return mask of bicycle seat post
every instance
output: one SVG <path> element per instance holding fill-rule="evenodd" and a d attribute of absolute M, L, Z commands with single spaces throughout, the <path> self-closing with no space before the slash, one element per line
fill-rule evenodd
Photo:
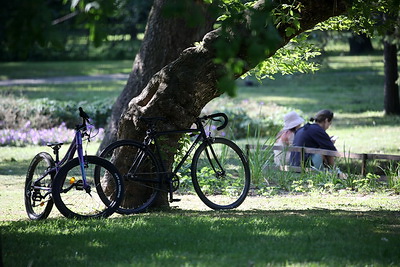
<path fill-rule="evenodd" d="M 64 144 L 62 143 L 48 143 L 47 146 L 51 147 L 56 158 L 55 161 L 57 164 L 59 161 L 59 151 L 61 147 Z"/>
<path fill-rule="evenodd" d="M 53 153 L 54 153 L 56 157 L 55 162 L 57 162 L 58 164 L 59 160 L 59 151 L 61 147 L 61 145 L 59 144 L 54 146 L 53 147 Z"/>

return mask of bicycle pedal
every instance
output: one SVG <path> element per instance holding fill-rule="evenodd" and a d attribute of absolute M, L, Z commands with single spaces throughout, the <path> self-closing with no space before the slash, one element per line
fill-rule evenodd
<path fill-rule="evenodd" d="M 42 200 L 43 198 L 40 192 L 33 191 L 32 198 L 32 200 L 37 201 L 38 201 L 38 202 Z"/>
<path fill-rule="evenodd" d="M 180 199 L 171 199 L 170 202 L 180 202 L 182 200 Z"/>
<path fill-rule="evenodd" d="M 80 179 L 79 181 L 75 182 L 74 186 L 75 185 L 76 190 L 83 190 L 83 181 L 81 180 Z"/>

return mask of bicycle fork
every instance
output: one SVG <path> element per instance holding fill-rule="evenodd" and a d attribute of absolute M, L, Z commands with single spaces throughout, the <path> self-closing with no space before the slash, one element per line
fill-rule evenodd
<path fill-rule="evenodd" d="M 90 187 L 87 183 L 85 166 L 85 162 L 83 152 L 82 141 L 82 137 L 79 131 L 78 131 L 76 135 L 77 152 L 80 166 L 82 177 L 83 189 L 90 195 L 91 188 Z M 80 184 L 76 184 L 77 190 L 79 185 Z"/>
<path fill-rule="evenodd" d="M 206 154 L 212 168 L 218 178 L 223 176 L 225 175 L 225 171 L 222 166 L 218 158 L 215 153 L 214 149 L 212 148 L 211 144 L 208 144 L 205 149 Z M 213 160 L 214 158 L 217 166 L 217 169 L 216 167 L 214 163 L 213 165 Z M 210 157 L 210 153 L 209 150 L 210 150 L 212 155 Z M 217 170 L 218 167 L 220 171 Z"/>

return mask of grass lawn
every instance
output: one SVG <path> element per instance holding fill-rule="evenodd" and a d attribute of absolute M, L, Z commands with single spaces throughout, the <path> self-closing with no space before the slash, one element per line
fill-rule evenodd
<path fill-rule="evenodd" d="M 3 260 L 5 266 L 175 266 L 327 266 L 398 266 L 400 262 L 400 217 L 398 211 L 398 198 L 351 196 L 334 197 L 330 196 L 284 196 L 246 200 L 244 206 L 237 210 L 221 212 L 200 209 L 196 209 L 197 197 L 186 199 L 178 206 L 169 211 L 156 212 L 124 217 L 114 216 L 108 219 L 92 221 L 79 221 L 56 218 L 38 222 L 24 220 L 0 222 L 2 234 Z"/>
<path fill-rule="evenodd" d="M 71 76 L 80 76 L 104 74 L 125 73 L 130 73 L 133 61 L 126 60 L 124 61 L 71 61 L 49 62 L 4 62 L 0 63 L 0 80 L 15 79 L 40 78 Z"/>
<path fill-rule="evenodd" d="M 88 82 L 77 82 L 66 84 L 49 84 L 25 85 L 7 86 L 6 94 L 11 94 L 17 97 L 21 96 L 26 99 L 31 100 L 46 98 L 51 100 L 62 101 L 72 101 L 76 102 L 83 101 L 95 101 L 110 98 L 116 98 L 123 88 L 126 82 L 127 81 L 92 81 Z"/>

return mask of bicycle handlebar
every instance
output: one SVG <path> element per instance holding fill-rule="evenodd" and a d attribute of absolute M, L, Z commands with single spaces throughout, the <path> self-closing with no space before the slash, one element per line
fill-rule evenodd
<path fill-rule="evenodd" d="M 197 120 L 201 122 L 209 119 L 215 121 L 221 122 L 221 120 L 220 119 L 216 119 L 214 118 L 222 117 L 223 119 L 222 125 L 218 126 L 217 129 L 218 131 L 223 129 L 227 126 L 228 122 L 228 118 L 226 114 L 224 113 L 216 113 L 214 114 L 208 115 L 201 117 L 200 116 Z M 166 120 L 166 118 L 162 117 L 139 117 L 139 121 L 140 120 L 144 122 L 148 125 L 148 127 L 152 128 L 158 120 L 159 121 Z"/>
<path fill-rule="evenodd" d="M 222 117 L 224 120 L 222 124 L 223 125 L 218 126 L 217 129 L 218 131 L 223 129 L 227 126 L 228 122 L 228 118 L 226 114 L 224 113 L 214 113 L 216 114 L 207 115 L 203 117 L 199 118 L 202 120 L 206 120 L 210 119 L 214 121 L 222 121 L 214 118 Z"/>
<path fill-rule="evenodd" d="M 83 121 L 83 125 L 86 125 L 86 122 L 90 124 L 90 120 L 88 119 L 90 119 L 87 113 L 83 111 L 82 107 L 79 107 L 79 114 Z"/>

